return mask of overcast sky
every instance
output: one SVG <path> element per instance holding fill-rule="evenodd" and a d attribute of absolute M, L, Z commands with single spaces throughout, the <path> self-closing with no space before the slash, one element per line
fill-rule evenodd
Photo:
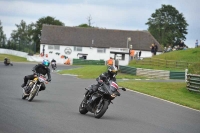
<path fill-rule="evenodd" d="M 182 0 L 0 0 L 0 19 L 2 23 L 4 33 L 5 33 L 7 38 L 9 38 L 12 31 L 17 29 L 15 24 L 20 24 L 21 20 L 24 20 L 27 24 L 34 23 L 39 19 L 48 16 L 54 17 L 54 18 L 59 20 L 65 24 L 65 26 L 77 26 L 84 23 L 88 23 L 88 18 L 90 15 L 92 19 L 91 21 L 93 26 L 109 29 L 132 30 L 147 30 L 148 26 L 145 24 L 151 16 L 151 14 L 155 12 L 155 10 L 161 8 L 162 4 L 171 5 L 177 9 L 181 13 L 182 13 L 186 20 L 189 25 L 187 28 L 189 33 L 186 36 L 185 44 L 190 47 L 194 47 L 196 39 L 200 40 L 200 12 L 200 0 L 188 0 L 190 1 Z"/>

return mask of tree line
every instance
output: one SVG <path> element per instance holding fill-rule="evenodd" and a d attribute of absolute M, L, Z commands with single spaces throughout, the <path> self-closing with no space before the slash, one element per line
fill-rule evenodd
<path fill-rule="evenodd" d="M 181 40 L 185 40 L 186 39 L 187 31 L 187 27 L 188 25 L 182 13 L 179 13 L 179 12 L 176 8 L 171 5 L 162 5 L 161 9 L 156 9 L 154 13 L 151 16 L 145 24 L 148 25 L 148 30 L 160 44 L 164 47 L 170 45 L 174 45 L 172 46 L 178 45 Z M 17 28 L 17 30 L 13 30 L 9 39 L 7 39 L 5 33 L 4 35 L 2 24 L 0 19 L 0 48 L 4 48 L 22 51 L 30 53 L 35 53 L 40 51 L 40 41 L 42 26 L 44 24 L 65 26 L 65 24 L 59 20 L 58 20 L 53 17 L 49 16 L 38 19 L 39 20 L 34 23 L 28 24 L 23 20 L 21 20 L 20 24 L 14 24 Z M 91 26 L 91 16 L 90 16 L 86 19 L 88 20 L 88 24 L 84 23 L 77 26 L 78 27 L 84 27 L 99 28 Z"/>

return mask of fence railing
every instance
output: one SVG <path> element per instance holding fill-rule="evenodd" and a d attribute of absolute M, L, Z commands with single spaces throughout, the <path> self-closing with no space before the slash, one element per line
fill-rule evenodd
<path fill-rule="evenodd" d="M 73 59 L 73 65 L 105 65 L 105 61 L 103 60 L 93 60 L 79 59 Z"/>
<path fill-rule="evenodd" d="M 122 73 L 131 74 L 132 75 L 136 75 L 136 73 L 137 69 L 133 67 L 125 66 L 119 66 L 121 74 Z"/>
<path fill-rule="evenodd" d="M 193 91 L 200 92 L 200 75 L 188 74 L 187 75 L 187 81 L 186 79 L 187 85 L 186 86 L 189 91 Z"/>
<path fill-rule="evenodd" d="M 121 66 L 120 64 L 119 68 L 121 73 L 125 73 L 129 74 L 134 75 L 144 76 L 150 78 L 166 79 L 185 79 L 186 75 L 184 75 L 188 72 L 177 72 L 173 71 L 161 70 L 145 69 L 141 68 L 136 68 L 128 66 Z"/>
<path fill-rule="evenodd" d="M 189 67 L 190 64 L 192 64 L 194 63 L 181 61 L 168 60 L 153 58 L 146 58 L 142 60 L 136 60 L 136 64 L 147 65 L 156 66 L 160 66 L 168 68 L 181 68 L 185 69 Z"/>

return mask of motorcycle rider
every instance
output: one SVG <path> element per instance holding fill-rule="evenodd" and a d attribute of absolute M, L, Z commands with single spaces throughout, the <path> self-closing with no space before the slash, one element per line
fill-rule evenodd
<path fill-rule="evenodd" d="M 109 65 L 107 72 L 102 73 L 97 79 L 96 77 L 96 81 L 99 83 L 91 85 L 87 93 L 86 94 L 87 99 L 89 96 L 90 95 L 97 91 L 97 90 L 103 82 L 107 83 L 110 79 L 111 80 L 115 82 L 116 82 L 116 78 L 115 78 L 117 74 L 118 69 L 117 68 L 116 66 L 111 65 L 110 67 Z"/>
<path fill-rule="evenodd" d="M 7 64 L 8 62 L 8 58 L 6 56 L 4 59 L 4 64 Z"/>
<path fill-rule="evenodd" d="M 51 81 L 51 77 L 50 70 L 48 67 L 49 67 L 50 63 L 48 60 L 42 60 L 44 61 L 40 64 L 36 64 L 38 65 L 34 66 L 32 72 L 33 70 L 34 74 L 28 75 L 24 77 L 24 83 L 20 86 L 25 89 L 26 83 L 27 85 L 28 80 L 33 80 L 35 76 L 36 77 L 37 75 L 35 74 L 41 74 L 46 75 L 47 73 L 48 79 L 46 81 L 50 82 Z M 45 90 L 45 87 L 46 89 L 44 82 L 41 86 L 40 90 L 38 91 Z"/>
<path fill-rule="evenodd" d="M 52 69 L 53 67 L 52 63 L 53 65 L 54 63 L 56 68 L 57 67 L 56 64 L 56 60 L 54 59 L 52 59 L 51 62 Z"/>

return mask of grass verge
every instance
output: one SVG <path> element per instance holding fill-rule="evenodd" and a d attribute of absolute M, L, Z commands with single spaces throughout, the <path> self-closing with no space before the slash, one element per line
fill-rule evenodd
<path fill-rule="evenodd" d="M 26 60 L 28 59 L 25 58 L 12 55 L 4 54 L 0 54 L 0 61 L 4 61 L 5 56 L 6 57 L 9 58 L 11 62 L 30 62 Z"/>
<path fill-rule="evenodd" d="M 174 82 L 156 82 L 138 81 L 128 81 L 124 82 L 118 82 L 119 85 L 129 89 L 132 90 L 147 94 L 153 96 L 166 100 L 176 103 L 199 110 L 200 110 L 200 94 L 196 92 L 192 92 L 188 91 L 186 87 L 186 83 Z"/>
<path fill-rule="evenodd" d="M 58 73 L 63 74 L 71 74 L 76 75 L 80 78 L 88 79 L 92 79 L 96 78 L 101 74 L 104 72 L 107 72 L 107 66 L 103 66 L 91 65 L 82 65 L 82 67 L 68 70 L 63 70 L 58 72 Z M 145 77 L 133 75 L 124 74 L 122 73 L 118 73 L 117 77 L 115 78 L 120 79 L 145 79 Z"/>

